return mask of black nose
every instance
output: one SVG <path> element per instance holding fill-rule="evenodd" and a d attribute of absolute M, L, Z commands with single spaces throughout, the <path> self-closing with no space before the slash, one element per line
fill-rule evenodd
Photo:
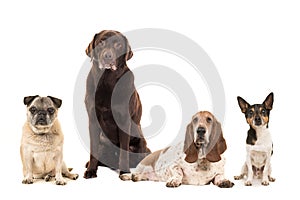
<path fill-rule="evenodd" d="M 198 127 L 197 130 L 197 134 L 200 134 L 198 135 L 203 136 L 205 134 L 206 130 L 204 127 Z"/>
<path fill-rule="evenodd" d="M 40 110 L 40 112 L 39 110 L 37 114 L 40 116 L 45 115 L 47 115 L 47 112 L 44 110 Z"/>
<path fill-rule="evenodd" d="M 258 116 L 256 116 L 254 120 L 256 125 L 261 125 L 262 121 L 260 117 Z"/>
<path fill-rule="evenodd" d="M 103 58 L 107 60 L 111 60 L 113 57 L 113 55 L 111 51 L 109 50 L 105 50 L 103 53 Z"/>

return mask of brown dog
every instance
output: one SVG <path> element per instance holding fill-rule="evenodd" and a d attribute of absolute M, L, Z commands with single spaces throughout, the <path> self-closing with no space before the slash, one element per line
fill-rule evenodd
<path fill-rule="evenodd" d="M 84 174 L 84 178 L 90 178 L 97 177 L 97 166 L 103 166 L 120 170 L 120 175 L 130 172 L 130 167 L 135 167 L 150 151 L 147 146 L 141 130 L 140 122 L 142 113 L 142 108 L 139 96 L 134 85 L 134 75 L 127 66 L 126 61 L 130 59 L 133 55 L 126 37 L 116 31 L 111 31 L 105 30 L 95 35 L 86 50 L 86 54 L 91 58 L 92 63 L 92 67 L 87 78 L 85 103 L 89 119 L 90 147 L 90 159 L 86 166 L 87 170 Z"/>

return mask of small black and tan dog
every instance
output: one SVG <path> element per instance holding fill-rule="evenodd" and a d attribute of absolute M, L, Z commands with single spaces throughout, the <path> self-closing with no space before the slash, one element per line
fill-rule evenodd
<path fill-rule="evenodd" d="M 247 176 L 247 179 L 245 183 L 246 186 L 251 186 L 252 184 L 253 177 L 255 178 L 262 179 L 262 185 L 268 186 L 270 181 L 274 183 L 275 179 L 271 177 L 271 167 L 270 160 L 273 153 L 273 145 L 270 133 L 268 129 L 269 120 L 270 112 L 272 109 L 274 96 L 273 93 L 270 93 L 262 104 L 257 104 L 251 105 L 242 98 L 237 96 L 238 103 L 241 110 L 245 115 L 247 123 L 250 125 L 246 141 L 246 146 L 247 152 L 246 161 L 239 176 L 234 176 L 235 180 L 239 180 Z"/>

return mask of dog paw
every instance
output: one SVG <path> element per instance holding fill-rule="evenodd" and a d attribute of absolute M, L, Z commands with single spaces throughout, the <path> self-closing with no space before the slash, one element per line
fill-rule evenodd
<path fill-rule="evenodd" d="M 68 183 L 63 179 L 58 179 L 60 180 L 56 180 L 55 183 L 57 185 L 65 185 Z"/>
<path fill-rule="evenodd" d="M 71 174 L 69 178 L 73 180 L 74 180 L 78 179 L 79 175 L 77 174 Z"/>
<path fill-rule="evenodd" d="M 240 180 L 244 177 L 241 175 L 237 176 L 234 176 L 234 180 Z"/>
<path fill-rule="evenodd" d="M 246 181 L 245 184 L 245 186 L 252 186 L 252 182 L 250 181 Z"/>
<path fill-rule="evenodd" d="M 22 182 L 22 184 L 32 184 L 33 183 L 33 179 L 31 178 L 26 178 L 28 179 L 24 179 Z"/>
<path fill-rule="evenodd" d="M 121 174 L 120 173 L 119 178 L 124 181 L 128 181 L 131 180 L 132 176 L 131 173 L 123 173 L 125 174 Z"/>
<path fill-rule="evenodd" d="M 269 181 L 265 181 L 267 180 L 263 181 L 262 182 L 261 184 L 265 186 L 268 186 L 269 185 Z"/>
<path fill-rule="evenodd" d="M 44 179 L 47 183 L 48 182 L 53 178 L 51 177 L 54 177 L 49 174 L 45 176 Z"/>
<path fill-rule="evenodd" d="M 86 170 L 84 174 L 84 178 L 88 179 L 91 178 L 96 178 L 97 176 L 96 170 L 90 170 L 92 171 Z"/>
<path fill-rule="evenodd" d="M 228 180 L 224 180 L 220 182 L 217 186 L 221 188 L 230 188 L 234 186 L 234 183 Z"/>
<path fill-rule="evenodd" d="M 268 176 L 269 181 L 271 182 L 275 182 L 276 179 L 270 176 Z"/>
<path fill-rule="evenodd" d="M 166 183 L 166 187 L 173 187 L 171 188 L 179 187 L 181 185 L 181 181 L 174 179 L 172 179 L 172 180 Z"/>

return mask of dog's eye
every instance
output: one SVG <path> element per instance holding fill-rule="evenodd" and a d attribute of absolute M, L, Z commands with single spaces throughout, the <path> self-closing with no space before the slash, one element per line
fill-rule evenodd
<path fill-rule="evenodd" d="M 100 46 L 98 47 L 104 47 L 105 45 L 105 41 L 103 40 L 101 40 L 98 45 Z"/>
<path fill-rule="evenodd" d="M 198 118 L 196 116 L 193 120 L 193 123 L 197 123 L 198 122 Z"/>
<path fill-rule="evenodd" d="M 33 106 L 33 108 L 32 106 L 29 110 L 32 114 L 36 113 L 37 109 L 37 108 Z"/>
<path fill-rule="evenodd" d="M 251 117 L 253 115 L 253 111 L 251 109 L 248 113 L 249 116 Z"/>
<path fill-rule="evenodd" d="M 212 121 L 213 120 L 209 117 L 206 118 L 207 123 L 211 123 Z"/>
<path fill-rule="evenodd" d="M 262 114 L 266 114 L 266 110 L 264 109 L 262 109 L 261 112 Z"/>
<path fill-rule="evenodd" d="M 54 114 L 55 110 L 54 108 L 48 108 L 47 110 L 49 114 Z"/>
<path fill-rule="evenodd" d="M 116 49 L 120 49 L 122 46 L 122 44 L 120 43 L 115 43 L 114 46 Z"/>

